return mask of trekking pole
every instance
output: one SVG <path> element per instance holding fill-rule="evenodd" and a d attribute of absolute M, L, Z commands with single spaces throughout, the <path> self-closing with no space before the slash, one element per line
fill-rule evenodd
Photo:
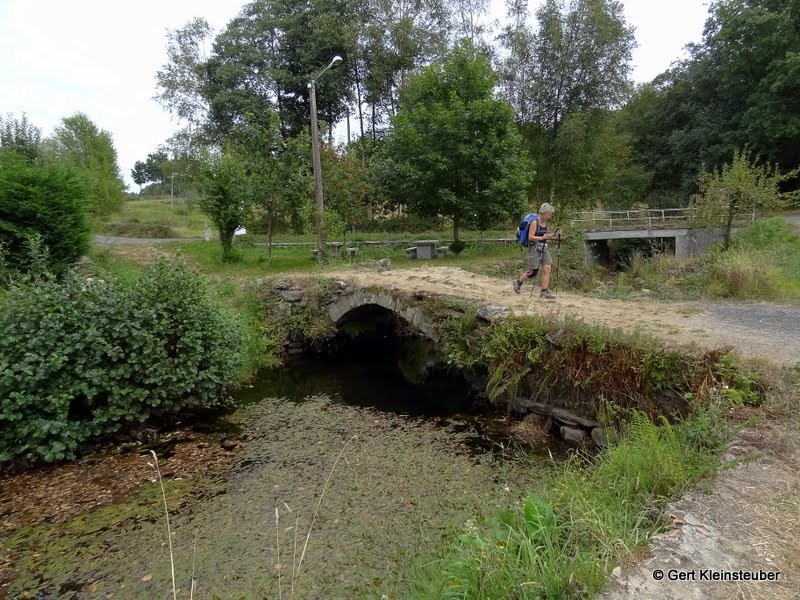
<path fill-rule="evenodd" d="M 557 252 L 556 271 L 554 277 L 554 284 L 553 286 L 554 292 L 557 288 L 558 274 L 560 270 L 560 255 L 561 237 L 559 234 L 557 248 Z"/>

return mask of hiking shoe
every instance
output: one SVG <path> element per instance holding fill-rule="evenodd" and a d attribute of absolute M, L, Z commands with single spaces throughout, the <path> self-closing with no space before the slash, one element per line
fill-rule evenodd
<path fill-rule="evenodd" d="M 521 288 L 522 283 L 518 280 L 520 279 L 516 279 L 512 281 L 512 286 L 515 293 L 520 294 Z"/>
<path fill-rule="evenodd" d="M 548 289 L 550 288 L 545 288 L 541 290 L 540 297 L 543 299 L 553 300 L 557 297 Z"/>

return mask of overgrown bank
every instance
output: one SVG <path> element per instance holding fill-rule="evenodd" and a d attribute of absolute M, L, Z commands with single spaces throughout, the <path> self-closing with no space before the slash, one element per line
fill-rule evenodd
<path fill-rule="evenodd" d="M 471 521 L 456 535 L 444 540 L 441 548 L 416 560 L 407 571 L 410 598 L 575 598 L 593 596 L 602 589 L 611 570 L 666 524 L 666 503 L 716 471 L 719 454 L 732 432 L 726 421 L 727 409 L 738 404 L 761 404 L 769 388 L 760 374 L 747 370 L 732 353 L 713 352 L 702 354 L 665 348 L 652 339 L 589 326 L 572 320 L 557 324 L 536 318 L 508 319 L 485 326 L 472 315 L 447 322 L 443 339 L 453 366 L 486 371 L 491 398 L 524 408 L 526 398 L 540 399 L 594 412 L 602 423 L 619 431 L 615 441 L 595 455 L 577 453 L 541 491 L 533 493 L 523 502 L 482 521 Z"/>

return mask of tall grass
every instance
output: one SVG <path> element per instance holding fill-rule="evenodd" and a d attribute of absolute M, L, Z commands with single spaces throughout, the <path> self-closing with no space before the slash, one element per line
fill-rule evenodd
<path fill-rule="evenodd" d="M 786 301 L 795 302 L 800 301 L 800 239 L 781 217 L 758 220 L 746 229 L 735 234 L 730 249 L 724 250 L 719 244 L 700 257 L 681 261 L 670 255 L 657 255 L 649 259 L 635 252 L 627 262 L 625 271 L 617 275 L 614 285 L 603 288 L 606 295 L 626 296 L 645 287 L 661 298 L 760 300 Z"/>
<path fill-rule="evenodd" d="M 531 494 L 522 504 L 478 524 L 470 523 L 444 547 L 437 557 L 422 557 L 411 567 L 408 598 L 453 598 L 477 600 L 495 598 L 576 598 L 594 594 L 601 590 L 608 574 L 623 558 L 645 543 L 664 523 L 664 508 L 668 500 L 679 495 L 700 478 L 714 471 L 717 454 L 728 436 L 718 419 L 693 418 L 673 426 L 665 422 L 657 426 L 640 413 L 636 412 L 619 444 L 590 459 L 577 457 L 567 462 L 555 476 L 550 487 L 540 494 Z"/>

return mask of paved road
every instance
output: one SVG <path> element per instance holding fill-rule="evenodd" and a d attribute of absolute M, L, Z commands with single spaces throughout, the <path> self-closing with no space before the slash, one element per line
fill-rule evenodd
<path fill-rule="evenodd" d="M 722 323 L 727 327 L 741 331 L 743 336 L 770 336 L 774 338 L 781 338 L 788 337 L 794 342 L 800 335 L 800 306 L 774 305 L 766 304 L 710 303 L 703 305 L 712 318 Z"/>
<path fill-rule="evenodd" d="M 785 216 L 784 219 L 788 222 L 794 225 L 799 226 L 800 226 L 800 215 L 794 215 L 790 216 Z"/>

